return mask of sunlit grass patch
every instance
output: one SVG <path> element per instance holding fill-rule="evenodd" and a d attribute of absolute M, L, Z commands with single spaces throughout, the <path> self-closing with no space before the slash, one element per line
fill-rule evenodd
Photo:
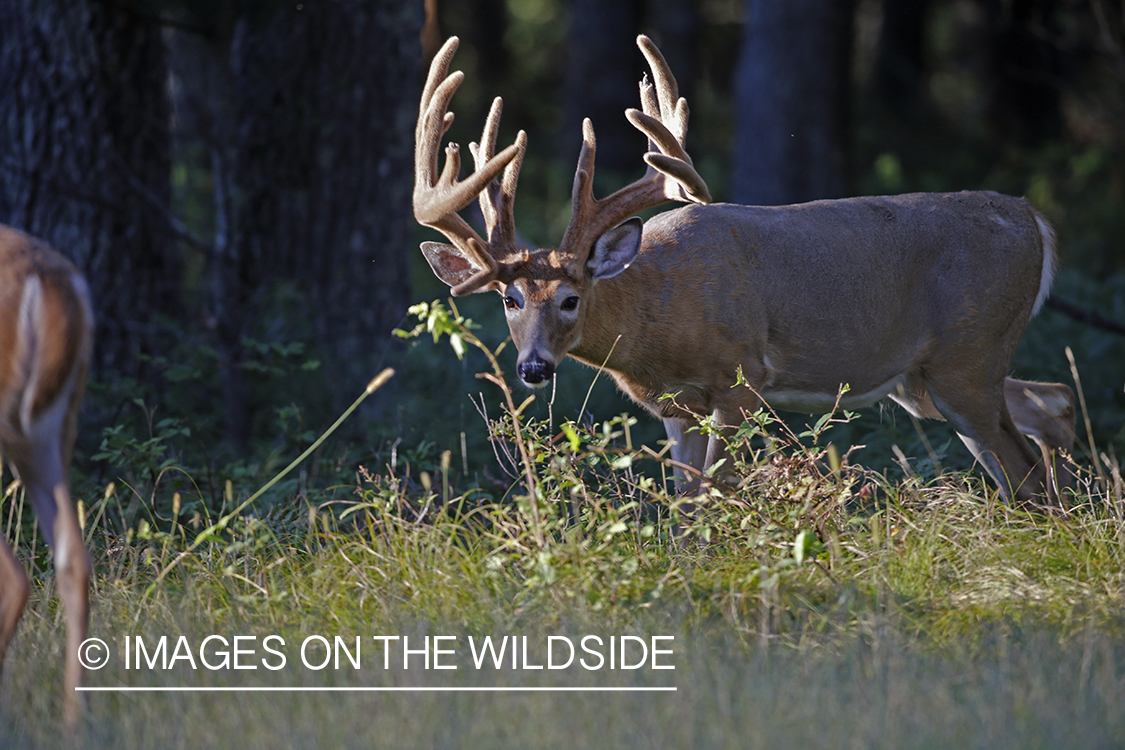
<path fill-rule="evenodd" d="M 95 561 L 91 634 L 109 643 L 116 660 L 87 676 L 90 686 L 485 687 L 676 687 L 675 693 L 500 693 L 92 694 L 84 739 L 90 747 L 575 747 L 1013 747 L 1110 747 L 1125 741 L 1124 533 L 1111 455 L 1100 473 L 1084 473 L 1071 509 L 1039 512 L 1009 507 L 976 475 L 893 481 L 867 471 L 831 446 L 832 418 L 797 433 L 771 415 L 759 412 L 737 437 L 732 483 L 707 487 L 690 515 L 664 481 L 670 472 L 660 448 L 634 444 L 628 415 L 586 424 L 529 420 L 509 389 L 504 410 L 488 427 L 509 474 L 485 487 L 453 481 L 448 453 L 429 468 L 408 474 L 388 466 L 360 466 L 352 482 L 259 508 L 228 494 L 221 514 L 140 506 L 135 526 L 122 528 L 115 491 L 107 491 L 83 514 Z M 36 587 L 0 684 L 0 746 L 53 747 L 59 744 L 57 695 L 63 635 L 47 559 L 31 557 Z M 586 638 L 668 644 L 673 669 L 539 669 L 549 640 Z M 202 660 L 211 635 L 210 660 L 232 658 L 235 636 L 245 638 L 254 670 L 212 669 L 181 658 L 165 669 L 153 649 L 166 636 L 165 660 L 183 637 L 192 659 Z M 334 645 L 337 635 L 348 648 L 364 647 L 363 664 L 310 668 L 298 661 L 299 647 L 312 636 Z M 382 650 L 441 636 L 456 650 L 457 670 L 427 669 L 403 650 L 384 663 Z M 475 666 L 466 650 L 485 637 L 532 645 L 516 659 L 507 650 L 503 669 Z M 139 637 L 154 666 L 126 669 L 121 650 Z M 271 635 L 283 640 L 288 662 L 274 671 L 263 643 Z"/>

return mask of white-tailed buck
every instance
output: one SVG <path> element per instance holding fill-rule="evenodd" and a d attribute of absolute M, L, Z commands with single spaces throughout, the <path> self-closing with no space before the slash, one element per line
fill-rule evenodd
<path fill-rule="evenodd" d="M 529 250 L 517 247 L 512 205 L 527 136 L 521 131 L 508 149 L 494 153 L 502 101 L 495 99 L 479 145 L 470 144 L 476 171 L 460 182 L 458 147 L 448 144 L 444 169 L 438 173 L 441 139 L 454 118 L 447 107 L 464 74 L 446 74 L 458 41 L 451 37 L 433 61 L 423 93 L 416 131 L 414 210 L 418 222 L 443 232 L 453 245 L 425 241 L 421 249 L 435 273 L 457 296 L 494 289 L 501 294 L 518 357 L 516 373 L 530 387 L 545 385 L 564 355 L 607 370 L 629 397 L 663 420 L 677 461 L 700 470 L 720 458 L 723 442 L 689 430 L 695 414 L 707 414 L 720 426 L 738 424 L 764 400 L 776 408 L 818 413 L 832 408 L 842 383 L 850 387 L 841 404 L 850 410 L 889 396 L 915 415 L 948 420 L 1008 498 L 1026 503 L 1065 482 L 1066 473 L 1047 478 L 1057 450 L 1072 448 L 1074 395 L 1065 385 L 1029 383 L 1005 378 L 1010 359 L 1025 326 L 1047 297 L 1056 267 L 1055 239 L 1047 222 L 1024 200 L 988 192 L 865 197 L 774 207 L 714 204 L 683 146 L 689 110 L 660 52 L 642 35 L 637 42 L 652 68 L 654 83 L 641 80 L 642 111 L 628 109 L 624 115 L 649 138 L 646 175 L 603 200 L 592 195 L 596 138 L 587 118 L 573 187 L 571 219 L 558 248 Z M 479 195 L 487 230 L 485 241 L 456 213 Z M 644 224 L 632 214 L 670 200 L 696 204 L 659 214 Z M 1042 461 L 1020 433 L 1031 435 L 1042 449 Z M 680 489 L 692 490 L 694 478 L 680 475 Z M 739 368 L 749 386 L 733 387 Z"/>
<path fill-rule="evenodd" d="M 5 352 L 6 362 L 0 369 L 0 451 L 17 472 L 45 537 L 53 552 L 58 590 L 66 618 L 65 689 L 64 703 L 67 723 L 76 721 L 81 706 L 75 689 L 81 682 L 82 671 L 78 651 L 87 634 L 89 561 L 68 487 L 67 474 L 76 428 L 76 420 L 91 357 L 93 319 L 85 281 L 71 263 L 42 242 L 16 230 L 0 225 L 0 352 Z M 31 591 L 28 576 L 4 538 L 0 534 L 0 666 Z"/>

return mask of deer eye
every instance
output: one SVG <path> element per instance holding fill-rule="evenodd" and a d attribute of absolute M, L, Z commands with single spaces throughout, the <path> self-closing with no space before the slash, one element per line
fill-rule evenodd
<path fill-rule="evenodd" d="M 503 303 L 506 309 L 511 310 L 516 310 L 520 307 L 519 303 L 515 297 L 506 294 L 503 298 Z"/>
<path fill-rule="evenodd" d="M 572 311 L 578 308 L 579 298 L 576 296 L 568 296 L 562 303 L 560 308 L 564 311 Z"/>

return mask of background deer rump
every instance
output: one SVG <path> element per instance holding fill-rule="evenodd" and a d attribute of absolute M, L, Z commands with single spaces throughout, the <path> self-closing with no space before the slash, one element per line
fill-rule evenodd
<path fill-rule="evenodd" d="M 916 416 L 948 420 L 1009 501 L 1033 502 L 1044 494 L 1054 500 L 1071 475 L 1055 469 L 1057 452 L 1073 447 L 1073 394 L 1066 385 L 1023 382 L 1005 377 L 1023 328 L 1048 296 L 1058 259 L 1050 225 L 1025 200 L 988 192 L 862 197 L 775 207 L 715 205 L 683 146 L 689 110 L 659 50 L 643 35 L 637 43 L 653 70 L 654 84 L 641 80 L 642 111 L 626 110 L 627 119 L 650 138 L 646 176 L 604 199 L 594 199 L 591 190 L 596 146 L 592 124 L 586 119 L 573 190 L 571 219 L 558 249 L 517 248 L 512 208 L 527 135 L 521 130 L 512 146 L 494 153 L 502 101 L 495 99 L 479 144 L 470 144 L 476 170 L 462 182 L 457 144 L 447 145 L 445 168 L 438 174 L 440 143 L 453 118 L 447 107 L 464 74 L 446 74 L 458 41 L 451 37 L 434 59 L 424 88 L 416 131 L 415 217 L 444 234 L 453 244 L 424 242 L 421 249 L 435 273 L 458 295 L 494 290 L 502 294 L 512 338 L 518 350 L 517 375 L 531 388 L 546 384 L 565 355 L 607 370 L 628 396 L 665 422 L 674 460 L 697 470 L 677 476 L 680 491 L 694 491 L 699 470 L 723 457 L 723 442 L 688 429 L 704 414 L 721 426 L 737 425 L 764 400 L 774 407 L 811 412 L 830 410 L 843 383 L 850 388 L 841 405 L 858 409 L 888 395 Z M 489 238 L 485 242 L 456 212 L 479 196 Z M 632 214 L 670 200 L 699 204 L 660 214 L 644 224 Z M 1020 432 L 1035 439 L 1041 454 L 1037 457 Z M 748 386 L 732 389 L 740 367 Z"/>
<path fill-rule="evenodd" d="M 91 357 L 93 320 L 86 283 L 72 263 L 42 242 L 0 224 L 0 350 L 6 354 L 6 366 L 0 369 L 0 452 L 14 466 L 53 554 L 59 595 L 63 605 L 67 632 L 64 681 L 64 708 L 67 724 L 75 724 L 81 705 L 76 689 L 83 679 L 78 650 L 87 633 L 90 563 L 69 491 L 67 473 L 76 432 L 77 412 L 83 395 Z M 0 667 L 30 593 L 28 575 L 6 541 L 0 535 Z"/>

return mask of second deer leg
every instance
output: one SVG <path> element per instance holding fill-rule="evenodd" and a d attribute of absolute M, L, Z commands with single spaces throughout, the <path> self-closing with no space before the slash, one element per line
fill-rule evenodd
<path fill-rule="evenodd" d="M 1004 386 L 1005 403 L 1018 430 L 1032 439 L 1039 448 L 1047 473 L 1047 490 L 1051 501 L 1057 501 L 1065 490 L 1074 486 L 1075 478 L 1062 453 L 1070 454 L 1073 448 L 1075 433 L 1074 393 L 1067 385 L 1054 383 L 1040 383 L 1006 378 Z"/>
<path fill-rule="evenodd" d="M 933 405 L 957 431 L 962 440 L 994 480 L 1007 501 L 1031 505 L 1044 491 L 1045 469 L 1013 422 L 1004 400 L 1002 382 L 991 387 L 970 383 L 957 382 L 953 385 L 927 380 L 927 385 Z"/>
<path fill-rule="evenodd" d="M 670 450 L 671 458 L 676 463 L 673 467 L 677 494 L 685 496 L 695 494 L 698 490 L 701 481 L 698 473 L 703 469 L 708 451 L 708 438 L 697 429 L 694 420 L 677 418 L 666 418 L 662 420 L 669 440 L 673 443 Z"/>
<path fill-rule="evenodd" d="M 709 436 L 704 464 L 704 469 L 710 469 L 723 460 L 723 465 L 713 472 L 714 481 L 730 484 L 736 484 L 739 478 L 734 474 L 733 457 L 729 449 L 728 442 L 733 432 L 743 421 L 741 412 L 717 409 L 712 414 L 711 423 L 716 432 Z"/>
<path fill-rule="evenodd" d="M 30 593 L 30 583 L 23 567 L 15 556 L 13 551 L 4 538 L 0 536 L 0 667 L 2 667 L 5 654 L 24 609 Z"/>

